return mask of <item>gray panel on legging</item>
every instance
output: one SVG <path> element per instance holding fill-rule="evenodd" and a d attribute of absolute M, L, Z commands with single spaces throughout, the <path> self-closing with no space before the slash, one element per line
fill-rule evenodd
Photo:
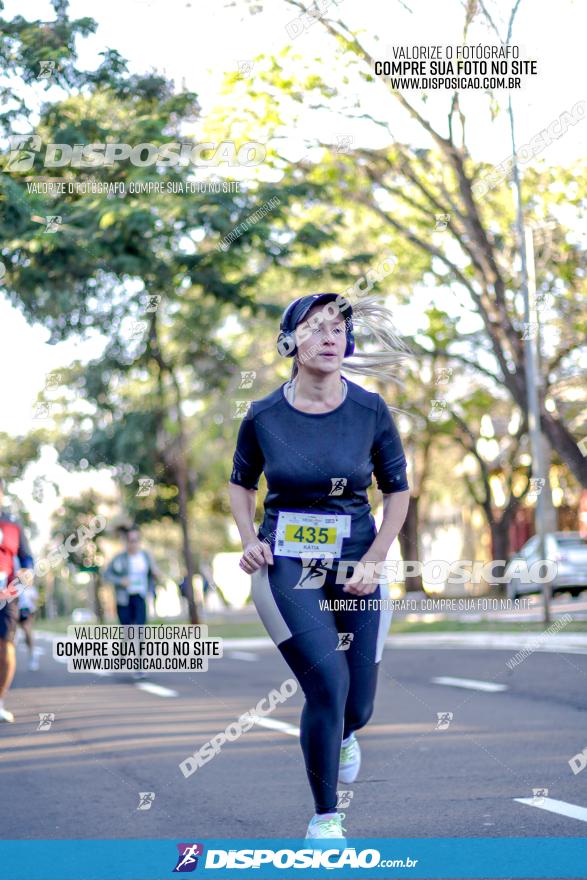
<path fill-rule="evenodd" d="M 389 631 L 390 625 L 392 619 L 393 611 L 391 608 L 387 609 L 381 608 L 379 622 L 376 647 L 376 653 L 375 662 L 377 663 L 381 661 L 386 638 Z M 380 589 L 380 599 L 384 602 L 389 602 L 389 588 L 387 580 L 383 579 L 379 583 Z"/>
<path fill-rule="evenodd" d="M 252 574 L 252 597 L 256 608 L 262 621 L 274 643 L 277 645 L 293 636 L 276 603 L 271 590 L 268 574 L 268 564 L 264 565 Z"/>

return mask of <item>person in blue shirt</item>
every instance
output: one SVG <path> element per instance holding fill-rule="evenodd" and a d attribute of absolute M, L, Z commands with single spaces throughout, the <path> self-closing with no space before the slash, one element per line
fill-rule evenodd
<path fill-rule="evenodd" d="M 306 699 L 301 718 L 301 745 L 316 809 L 307 829 L 307 838 L 343 837 L 342 814 L 337 811 L 337 782 L 352 783 L 360 770 L 360 748 L 354 733 L 368 722 L 373 710 L 378 668 L 391 619 L 386 580 L 365 574 L 353 579 L 351 562 L 376 563 L 384 561 L 405 520 L 409 499 L 405 457 L 399 435 L 384 398 L 341 376 L 342 360 L 354 353 L 353 309 L 349 301 L 332 293 L 304 296 L 291 303 L 283 314 L 278 341 L 279 352 L 294 359 L 291 380 L 251 404 L 239 430 L 229 487 L 232 512 L 244 546 L 240 567 L 252 576 L 252 598 L 264 625 L 299 682 Z M 366 492 L 374 476 L 384 499 L 383 521 L 378 532 Z M 267 482 L 263 521 L 256 533 L 254 524 L 257 484 L 262 472 Z"/>

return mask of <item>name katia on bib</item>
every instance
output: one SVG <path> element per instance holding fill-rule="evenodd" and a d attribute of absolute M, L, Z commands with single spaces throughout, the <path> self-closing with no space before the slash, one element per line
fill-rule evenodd
<path fill-rule="evenodd" d="M 274 552 L 276 556 L 300 557 L 311 552 L 315 558 L 326 557 L 336 557 L 341 555 L 342 543 L 343 539 L 350 536 L 351 528 L 351 516 L 346 514 L 309 513 L 286 511 L 279 511 L 276 531 L 276 539 Z"/>

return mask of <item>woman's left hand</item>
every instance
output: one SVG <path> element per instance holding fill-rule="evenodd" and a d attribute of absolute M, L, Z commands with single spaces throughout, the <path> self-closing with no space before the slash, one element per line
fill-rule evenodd
<path fill-rule="evenodd" d="M 363 566 L 360 579 L 351 583 L 347 582 L 343 588 L 343 592 L 351 593 L 357 595 L 368 595 L 374 592 L 377 588 L 381 579 L 381 575 L 375 570 L 375 565 L 383 561 L 382 557 L 378 554 L 368 553 L 360 559 L 360 564 Z"/>

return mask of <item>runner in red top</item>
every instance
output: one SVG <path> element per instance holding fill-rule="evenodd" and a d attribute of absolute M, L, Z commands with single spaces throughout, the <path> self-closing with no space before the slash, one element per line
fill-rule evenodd
<path fill-rule="evenodd" d="M 4 482 L 0 478 L 0 722 L 14 722 L 14 715 L 4 707 L 4 698 L 12 682 L 16 667 L 16 657 L 14 639 L 19 617 L 18 596 L 25 578 L 31 577 L 27 570 L 33 569 L 33 561 L 29 545 L 21 524 L 7 511 L 3 510 L 4 492 Z M 14 571 L 14 560 L 16 556 L 21 561 L 19 571 Z"/>

